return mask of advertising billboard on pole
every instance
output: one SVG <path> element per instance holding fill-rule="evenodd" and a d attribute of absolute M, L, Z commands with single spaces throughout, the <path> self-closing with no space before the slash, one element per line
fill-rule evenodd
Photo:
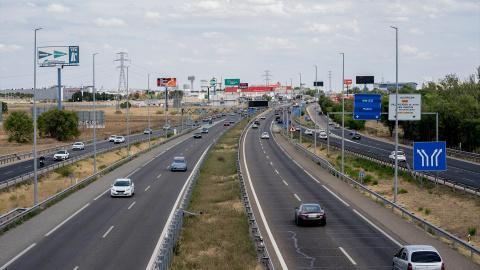
<path fill-rule="evenodd" d="M 37 47 L 38 53 L 38 57 L 37 62 L 39 66 L 43 67 L 47 67 L 59 65 L 66 66 L 75 66 L 79 65 L 79 46 L 53 46 L 49 47 Z"/>

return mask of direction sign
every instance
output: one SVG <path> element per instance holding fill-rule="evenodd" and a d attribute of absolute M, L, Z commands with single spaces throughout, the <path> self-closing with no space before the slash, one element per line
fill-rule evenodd
<path fill-rule="evenodd" d="M 210 86 L 216 86 L 216 78 L 213 77 L 210 81 Z"/>
<path fill-rule="evenodd" d="M 446 171 L 446 142 L 413 142 L 413 149 L 414 171 Z"/>
<path fill-rule="evenodd" d="M 354 120 L 380 120 L 381 114 L 381 94 L 354 94 Z"/>
<path fill-rule="evenodd" d="M 286 121 L 283 121 L 282 124 L 284 127 L 286 125 Z"/>
<path fill-rule="evenodd" d="M 249 114 L 252 115 L 255 113 L 255 109 L 249 109 Z"/>
<path fill-rule="evenodd" d="M 398 94 L 398 120 L 421 120 L 421 94 Z M 395 121 L 396 94 L 389 94 L 389 121 Z"/>
<path fill-rule="evenodd" d="M 294 112 L 295 115 L 300 115 L 301 114 L 301 110 L 299 109 L 295 109 Z"/>
<path fill-rule="evenodd" d="M 46 67 L 58 65 L 67 66 L 75 66 L 79 65 L 79 46 L 54 46 L 52 47 L 38 47 L 38 56 L 37 63 L 42 67 Z"/>
<path fill-rule="evenodd" d="M 240 84 L 240 79 L 225 79 L 225 86 L 235 86 Z"/>

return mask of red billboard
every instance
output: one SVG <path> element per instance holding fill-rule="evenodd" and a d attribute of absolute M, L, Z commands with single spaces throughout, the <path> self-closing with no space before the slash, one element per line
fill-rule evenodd
<path fill-rule="evenodd" d="M 176 86 L 176 78 L 157 78 L 157 86 Z"/>
<path fill-rule="evenodd" d="M 352 84 L 352 79 L 344 79 L 344 83 L 345 85 L 349 85 Z"/>

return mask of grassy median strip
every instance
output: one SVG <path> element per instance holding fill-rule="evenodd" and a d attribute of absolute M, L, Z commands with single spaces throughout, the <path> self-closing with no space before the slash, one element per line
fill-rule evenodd
<path fill-rule="evenodd" d="M 241 133 L 247 122 L 244 120 L 223 136 L 219 140 L 207 158 L 202 168 L 201 173 L 197 181 L 188 206 L 188 211 L 199 214 L 194 216 L 186 216 L 174 253 L 169 269 L 260 269 L 254 244 L 249 234 L 248 220 L 241 197 L 240 185 L 238 180 L 236 162 L 236 156 L 238 140 Z"/>

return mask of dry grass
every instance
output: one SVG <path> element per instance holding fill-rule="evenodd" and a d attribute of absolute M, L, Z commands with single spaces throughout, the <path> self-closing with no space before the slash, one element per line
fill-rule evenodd
<path fill-rule="evenodd" d="M 475 227 L 480 230 L 480 198 L 470 195 L 466 195 L 459 191 L 454 192 L 451 188 L 440 186 L 438 197 L 434 184 L 425 182 L 423 190 L 419 184 L 412 181 L 409 175 L 399 175 L 397 188 L 398 190 L 405 189 L 407 193 L 397 195 L 397 204 L 404 206 L 408 211 L 449 232 L 466 241 L 469 227 Z M 381 175 L 377 172 L 366 171 L 361 168 L 353 168 L 353 157 L 345 156 L 345 167 L 350 167 L 373 177 L 373 179 L 378 181 L 378 184 L 374 185 L 372 180 L 367 186 L 375 192 L 385 197 L 390 201 L 394 201 L 394 194 L 393 190 L 394 180 L 393 174 L 386 173 Z M 330 151 L 330 157 L 327 157 L 327 150 L 324 148 L 317 147 L 317 155 L 327 159 L 335 167 L 339 170 L 338 161 L 341 151 Z M 471 243 L 476 246 L 480 246 L 480 236 L 476 235 L 471 238 Z M 308 142 L 302 145 L 309 147 L 313 151 L 312 143 Z M 466 257 L 470 257 L 470 253 L 462 252 Z M 480 265 L 480 260 L 477 256 L 476 263 Z M 431 211 L 427 215 L 426 211 L 427 209 Z M 359 181 L 355 175 L 353 178 Z"/>

